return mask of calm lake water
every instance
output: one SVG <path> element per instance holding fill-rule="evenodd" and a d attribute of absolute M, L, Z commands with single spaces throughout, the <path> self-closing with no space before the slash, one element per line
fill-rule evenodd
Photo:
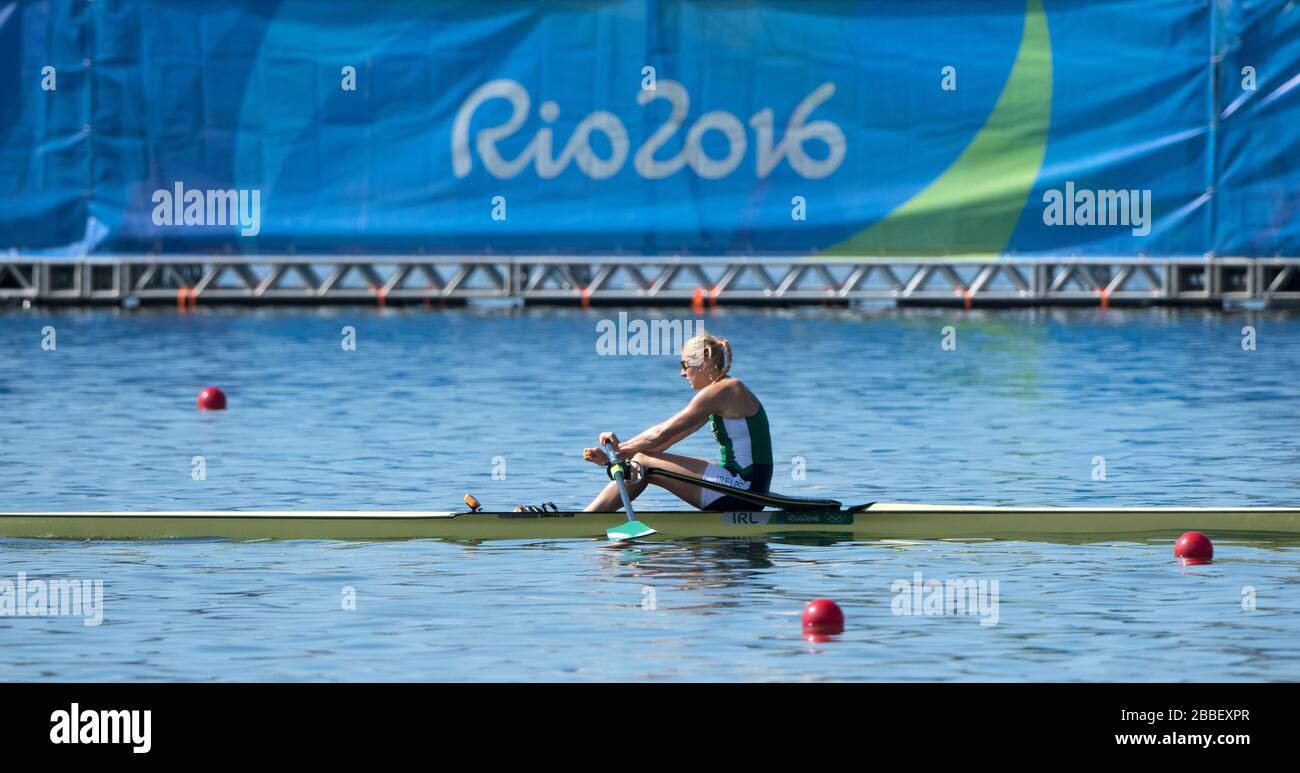
<path fill-rule="evenodd" d="M 494 542 L 66 542 L 0 539 L 0 580 L 74 578 L 104 582 L 103 624 L 87 627 L 79 617 L 0 617 L 0 680 L 1296 680 L 1300 673 L 1300 543 L 1218 543 L 1214 564 L 1187 568 L 1173 562 L 1170 540 L 1072 545 L 998 541 L 836 542 L 701 540 L 612 547 L 593 540 Z M 468 491 L 493 510 L 546 500 L 580 508 L 604 482 L 603 471 L 581 461 L 581 449 L 606 428 L 626 437 L 669 416 L 690 398 L 675 356 L 600 356 L 597 325 L 619 310 L 341 310 L 0 312 L 0 486 L 6 510 L 213 509 L 455 509 Z M 697 319 L 734 343 L 736 373 L 761 397 L 771 418 L 778 460 L 776 491 L 843 499 L 1030 505 L 1295 505 L 1300 503 L 1300 318 L 1287 314 L 1151 310 L 1071 311 L 828 310 L 685 312 L 633 309 L 631 319 Z M 895 582 L 914 582 L 925 579 L 997 581 L 996 604 L 974 614 L 899 615 Z M 801 606 L 817 596 L 839 600 L 849 620 L 846 633 L 822 644 L 801 639 Z M 209 383 L 227 391 L 230 410 L 199 414 L 193 399 Z M 676 449 L 712 459 L 711 440 L 704 431 Z M 652 490 L 639 503 L 676 507 L 670 495 Z M 356 329 L 356 351 L 339 346 L 346 326 Z M 206 480 L 191 478 L 196 455 L 206 460 Z M 51 326 L 58 348 L 41 348 Z"/>

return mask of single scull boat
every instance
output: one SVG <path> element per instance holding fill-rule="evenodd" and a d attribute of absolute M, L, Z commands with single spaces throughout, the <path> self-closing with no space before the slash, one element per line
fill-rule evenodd
<path fill-rule="evenodd" d="M 1073 542 L 1144 536 L 1175 536 L 1187 530 L 1199 530 L 1213 537 L 1300 537 L 1300 508 L 1023 508 L 874 503 L 863 507 L 820 510 L 771 510 L 740 512 L 636 511 L 636 519 L 662 538 L 715 536 L 740 537 L 780 533 L 825 533 L 871 539 L 929 539 L 956 538 L 1022 539 L 1061 537 Z M 468 540 L 606 537 L 607 530 L 627 525 L 624 512 L 540 512 L 268 511 L 264 510 L 189 512 L 58 512 L 0 513 L 0 538 L 105 539 L 217 538 L 351 540 L 434 538 Z"/>
<path fill-rule="evenodd" d="M 621 537 L 629 526 L 658 538 L 701 537 L 744 537 L 777 534 L 823 534 L 851 538 L 908 540 L 962 538 L 1058 540 L 1072 542 L 1176 535 L 1195 529 L 1216 537 L 1300 539 L 1300 508 L 1177 507 L 1167 508 L 1002 507 L 874 503 L 846 507 L 838 501 L 746 492 L 688 477 L 701 486 L 721 488 L 756 504 L 752 511 L 636 511 L 634 522 L 630 512 L 569 512 L 565 511 L 483 512 L 472 497 L 465 497 L 470 510 L 438 512 L 378 511 L 51 512 L 0 513 L 0 537 L 64 539 L 150 539 L 200 537 L 251 539 L 361 540 L 435 538 L 466 540 Z M 672 477 L 679 474 L 647 467 L 636 473 Z"/>

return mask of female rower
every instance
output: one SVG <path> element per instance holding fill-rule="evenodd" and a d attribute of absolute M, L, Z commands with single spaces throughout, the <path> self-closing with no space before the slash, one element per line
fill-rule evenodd
<path fill-rule="evenodd" d="M 649 428 L 629 440 L 621 442 L 612 431 L 599 434 L 598 448 L 585 448 L 583 459 L 604 466 L 609 460 L 602 446 L 610 442 L 618 458 L 759 493 L 768 493 L 773 471 L 773 458 L 768 419 L 758 398 L 739 380 L 728 375 L 732 362 L 730 343 L 703 333 L 687 341 L 682 350 L 681 375 L 696 393 L 687 406 L 662 423 Z M 746 511 L 762 509 L 758 504 L 682 481 L 657 477 L 651 481 L 693 506 L 709 511 Z M 700 459 L 666 452 L 673 445 L 696 432 L 708 422 L 721 451 L 717 464 Z M 617 485 L 611 481 L 585 509 L 589 511 L 615 511 L 622 508 Z M 648 485 L 645 475 L 627 483 L 629 494 L 634 500 Z"/>

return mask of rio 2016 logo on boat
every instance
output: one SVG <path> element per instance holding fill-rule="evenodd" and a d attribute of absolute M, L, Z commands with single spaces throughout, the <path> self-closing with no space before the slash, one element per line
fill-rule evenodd
<path fill-rule="evenodd" d="M 477 131 L 473 145 L 486 171 L 498 179 L 512 179 L 531 164 L 541 179 L 555 179 L 573 162 L 591 179 L 604 180 L 620 172 L 630 151 L 627 130 L 619 117 L 607 111 L 595 110 L 581 120 L 557 157 L 553 151 L 553 130 L 542 127 L 517 157 L 506 160 L 497 149 L 497 143 L 511 137 L 527 120 L 532 100 L 524 86 L 513 80 L 497 79 L 478 87 L 457 110 L 451 137 L 454 175 L 464 179 L 473 169 L 469 126 L 476 111 L 490 100 L 505 99 L 511 103 L 511 118 L 502 124 Z M 654 155 L 684 126 L 691 102 L 686 88 L 674 81 L 660 79 L 655 90 L 640 90 L 636 100 L 642 107 L 657 99 L 668 100 L 672 110 L 667 120 L 637 149 L 632 166 L 644 180 L 666 179 L 686 166 L 705 179 L 720 179 L 733 173 L 745 158 L 749 139 L 738 117 L 726 111 L 711 111 L 702 115 L 688 128 L 681 152 L 667 160 L 657 160 Z M 766 178 L 784 159 L 804 179 L 821 179 L 833 173 L 842 163 L 846 150 L 845 134 L 834 122 L 823 120 L 807 122 L 812 112 L 835 93 L 835 85 L 828 81 L 811 92 L 793 111 L 780 141 L 775 141 L 773 109 L 764 107 L 748 120 L 754 130 L 756 147 L 755 171 L 758 178 Z M 703 148 L 704 136 L 711 131 L 724 135 L 728 152 L 721 158 L 710 157 Z M 550 100 L 542 103 L 537 114 L 548 124 L 559 119 L 560 105 Z M 603 159 L 593 148 L 589 139 L 598 132 L 604 135 L 610 146 L 609 156 Z M 817 140 L 827 147 L 826 158 L 814 159 L 805 151 L 804 143 Z"/>

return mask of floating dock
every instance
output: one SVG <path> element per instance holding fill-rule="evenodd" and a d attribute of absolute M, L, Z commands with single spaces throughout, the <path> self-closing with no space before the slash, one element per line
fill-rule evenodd
<path fill-rule="evenodd" d="M 1177 305 L 1266 307 L 1300 305 L 1300 258 L 1039 258 L 963 259 L 770 257 L 520 256 L 144 256 L 69 258 L 0 257 L 0 302 L 48 305 L 208 305 L 353 304 L 450 306 L 485 298 L 533 304 L 610 305 L 802 305 L 872 303 L 923 306 L 1126 306 Z"/>

